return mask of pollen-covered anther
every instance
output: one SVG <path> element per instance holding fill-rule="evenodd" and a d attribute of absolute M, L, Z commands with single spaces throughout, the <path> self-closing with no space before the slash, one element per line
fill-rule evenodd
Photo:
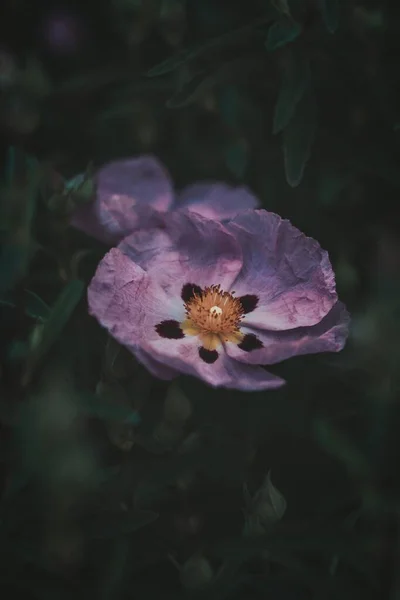
<path fill-rule="evenodd" d="M 202 290 L 201 294 L 195 293 L 191 299 L 185 303 L 186 319 L 181 325 L 182 329 L 186 335 L 198 335 L 203 343 L 204 347 L 209 350 L 213 350 L 219 346 L 223 341 L 230 341 L 238 344 L 243 338 L 243 334 L 239 331 L 240 323 L 244 314 L 243 308 L 239 299 L 234 297 L 232 293 L 226 292 L 221 290 L 219 285 L 213 285 Z"/>

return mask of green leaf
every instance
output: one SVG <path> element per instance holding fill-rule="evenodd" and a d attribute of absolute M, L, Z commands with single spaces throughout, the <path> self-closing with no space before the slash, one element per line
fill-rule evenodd
<path fill-rule="evenodd" d="M 85 286 L 84 282 L 79 280 L 71 280 L 64 288 L 51 310 L 49 317 L 34 333 L 37 333 L 37 337 L 33 339 L 33 345 L 31 353 L 28 358 L 23 381 L 25 385 L 29 382 L 34 370 L 47 353 L 53 344 L 57 340 L 72 314 L 75 308 L 82 296 Z"/>
<path fill-rule="evenodd" d="M 196 45 L 180 52 L 176 55 L 169 58 L 152 68 L 147 73 L 147 77 L 155 77 L 169 73 L 175 70 L 180 66 L 191 61 L 210 50 L 228 44 L 237 42 L 244 36 L 251 34 L 254 30 L 268 22 L 271 17 L 271 11 L 267 11 L 266 15 L 244 26 Z"/>
<path fill-rule="evenodd" d="M 339 22 L 339 0 L 319 0 L 319 5 L 323 20 L 329 32 L 333 34 L 337 30 Z"/>
<path fill-rule="evenodd" d="M 288 560 L 290 555 L 309 552 L 317 553 L 322 556 L 331 557 L 336 554 L 346 563 L 368 578 L 372 585 L 376 585 L 376 576 L 371 566 L 371 561 L 368 556 L 368 552 L 373 549 L 377 541 L 372 537 L 358 535 L 344 528 L 336 527 L 324 527 L 320 524 L 313 528 L 305 528 L 301 532 L 299 526 L 293 526 L 292 530 L 286 525 L 277 524 L 273 530 L 262 536 L 254 537 L 245 537 L 231 538 L 217 543 L 213 550 L 213 554 L 223 560 L 247 560 L 262 553 L 267 551 L 271 559 L 283 564 L 285 555 Z"/>
<path fill-rule="evenodd" d="M 225 163 L 231 173 L 240 179 L 243 177 L 247 167 L 248 161 L 248 148 L 246 142 L 243 140 L 239 140 L 229 145 L 225 152 Z"/>
<path fill-rule="evenodd" d="M 260 61 L 255 59 L 254 56 L 248 57 L 247 56 L 234 59 L 223 63 L 217 66 L 212 73 L 206 75 L 204 71 L 193 74 L 184 78 L 178 90 L 166 103 L 167 107 L 172 108 L 179 108 L 193 103 L 205 92 L 223 84 L 237 83 L 241 80 L 247 81 L 250 73 L 257 71 L 260 67 Z"/>
<path fill-rule="evenodd" d="M 273 51 L 284 46 L 293 41 L 298 37 L 302 30 L 301 25 L 292 19 L 285 18 L 276 22 L 269 28 L 265 45 L 268 51 Z"/>
<path fill-rule="evenodd" d="M 216 79 L 214 75 L 205 75 L 204 70 L 184 82 L 181 88 L 176 92 L 167 100 L 166 105 L 169 108 L 180 108 L 192 104 L 206 91 L 214 86 Z"/>
<path fill-rule="evenodd" d="M 152 511 L 146 510 L 133 510 L 131 511 L 107 512 L 101 513 L 95 517 L 92 517 L 86 524 L 86 531 L 89 536 L 96 539 L 117 537 L 123 535 L 128 535 L 153 522 L 158 518 L 158 514 Z"/>
<path fill-rule="evenodd" d="M 297 106 L 306 90 L 310 80 L 310 70 L 308 61 L 303 58 L 300 53 L 290 52 L 287 63 L 283 72 L 281 85 L 274 113 L 273 124 L 273 135 L 281 131 L 287 126 L 294 114 Z"/>
<path fill-rule="evenodd" d="M 25 306 L 25 313 L 32 318 L 37 319 L 43 321 L 49 317 L 50 313 L 50 307 L 36 294 L 26 289 L 25 292 L 26 296 L 24 300 Z M 0 300 L 0 305 L 9 307 L 13 308 L 16 306 L 11 294 L 5 294 Z"/>
<path fill-rule="evenodd" d="M 335 430 L 331 425 L 321 420 L 317 420 L 314 425 L 314 434 L 316 439 L 323 448 L 330 454 L 334 456 L 345 464 L 348 469 L 354 476 L 364 478 L 366 481 L 370 475 L 370 469 L 366 458 L 349 438 L 348 438 L 339 431 Z"/>
<path fill-rule="evenodd" d="M 23 157 L 23 175 L 27 182 L 21 187 L 20 183 L 15 182 L 17 168 L 16 164 L 17 160 L 15 148 L 10 148 L 6 172 L 7 189 L 3 192 L 1 220 L 7 220 L 7 212 L 15 213 L 12 226 L 7 228 L 7 236 L 4 240 L 0 254 L 0 295 L 2 296 L 11 289 L 22 278 L 25 273 L 34 250 L 31 235 L 31 229 L 36 207 L 36 202 L 39 190 L 41 173 L 35 160 Z"/>
<path fill-rule="evenodd" d="M 77 409 L 85 414 L 85 415 L 108 421 L 123 422 L 129 424 L 138 425 L 140 422 L 140 417 L 138 412 L 127 406 L 109 401 L 106 400 L 100 396 L 88 393 L 77 394 Z"/>
<path fill-rule="evenodd" d="M 303 96 L 298 104 L 294 115 L 283 132 L 283 143 L 284 159 L 286 179 L 290 186 L 295 187 L 301 182 L 304 173 L 305 167 L 311 153 L 311 149 L 315 136 L 317 127 L 316 106 L 316 102 L 314 94 L 312 90 L 308 90 Z"/>
<path fill-rule="evenodd" d="M 99 579 L 99 598 L 102 600 L 114 600 L 120 597 L 126 572 L 131 569 L 128 561 L 130 548 L 129 538 L 123 537 L 117 537 L 111 549 L 111 555 L 104 573 Z"/>

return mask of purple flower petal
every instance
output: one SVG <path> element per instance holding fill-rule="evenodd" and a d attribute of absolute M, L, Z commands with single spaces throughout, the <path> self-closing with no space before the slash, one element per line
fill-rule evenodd
<path fill-rule="evenodd" d="M 119 248 L 146 271 L 150 272 L 155 281 L 169 294 L 175 297 L 180 297 L 183 285 L 187 283 L 193 283 L 199 286 L 209 286 L 219 283 L 223 289 L 228 290 L 242 267 L 242 256 L 240 247 L 233 236 L 219 222 L 207 220 L 200 216 L 188 211 L 176 211 L 165 216 L 165 229 L 141 230 L 136 232 L 124 239 L 120 244 Z"/>
<path fill-rule="evenodd" d="M 108 252 L 100 263 L 90 284 L 88 290 L 89 313 L 95 316 L 102 326 L 108 329 L 115 339 L 131 349 L 142 344 L 148 333 L 154 329 L 154 325 L 166 319 L 176 319 L 181 322 L 185 314 L 183 304 L 179 298 L 168 297 L 165 293 L 150 277 L 141 267 L 134 263 L 116 247 Z"/>
<path fill-rule="evenodd" d="M 109 251 L 99 265 L 95 275 L 88 289 L 89 312 L 112 334 L 115 339 L 126 346 L 151 372 L 164 379 L 171 378 L 178 372 L 199 377 L 215 387 L 221 386 L 244 390 L 274 389 L 284 384 L 283 380 L 267 372 L 261 367 L 239 363 L 225 354 L 222 348 L 216 361 L 212 364 L 208 364 L 201 359 L 199 353 L 200 343 L 196 336 L 191 336 L 173 340 L 162 337 L 157 333 L 156 324 L 174 318 L 180 323 L 185 315 L 183 303 L 180 298 L 168 296 L 157 284 L 151 276 L 118 249 L 114 248 Z"/>
<path fill-rule="evenodd" d="M 327 252 L 322 250 L 318 243 L 311 238 L 307 237 L 287 221 L 272 213 L 262 210 L 242 212 L 226 224 L 226 228 L 234 235 L 242 247 L 243 255 L 243 268 L 233 285 L 237 296 L 254 295 L 258 298 L 256 308 L 244 316 L 244 324 L 266 330 L 284 330 L 316 324 L 328 313 L 337 300 L 334 276 Z"/>
<path fill-rule="evenodd" d="M 164 364 L 153 359 L 151 355 L 146 352 L 139 347 L 134 348 L 136 349 L 131 349 L 137 360 L 143 364 L 153 376 L 163 380 L 170 380 L 176 377 L 181 373 L 165 365 Z"/>
<path fill-rule="evenodd" d="M 283 385 L 283 380 L 268 373 L 260 365 L 275 363 L 295 355 L 340 350 L 347 339 L 349 316 L 343 304 L 336 300 L 334 277 L 327 255 L 318 244 L 278 217 L 265 211 L 246 211 L 225 225 L 188 211 L 180 210 L 164 215 L 162 227 L 134 232 L 106 255 L 99 265 L 88 291 L 89 311 L 121 343 L 125 345 L 154 375 L 167 380 L 180 373 L 196 376 L 211 385 L 246 390 L 272 389 Z"/>
<path fill-rule="evenodd" d="M 238 346 L 231 343 L 226 343 L 226 349 L 229 356 L 241 362 L 248 364 L 273 364 L 297 355 L 325 352 L 337 352 L 344 348 L 348 335 L 350 317 L 343 303 L 338 301 L 328 314 L 317 325 L 282 331 L 267 331 L 251 327 L 243 327 L 242 332 L 246 335 L 253 335 L 262 344 L 261 348 L 248 351 L 244 351 Z"/>
<path fill-rule="evenodd" d="M 161 217 L 160 212 L 168 210 L 173 203 L 173 190 L 168 174 L 159 162 L 151 156 L 143 156 L 139 158 L 117 161 L 107 164 L 96 173 L 95 180 L 97 189 L 96 198 L 92 204 L 79 207 L 72 217 L 72 225 L 97 238 L 108 243 L 117 243 L 127 235 L 139 227 L 159 226 Z"/>
<path fill-rule="evenodd" d="M 186 374 L 197 377 L 214 387 L 221 387 L 232 388 L 247 391 L 252 391 L 270 389 L 275 389 L 285 384 L 284 380 L 268 372 L 261 367 L 252 365 L 246 365 L 233 359 L 226 354 L 222 348 L 218 353 L 218 359 L 210 365 L 205 362 L 199 357 L 199 340 L 195 337 L 186 337 L 182 339 L 172 341 L 153 334 L 146 341 L 145 345 L 146 351 L 152 355 L 157 361 L 162 362 L 171 368 Z"/>
<path fill-rule="evenodd" d="M 191 185 L 185 188 L 179 196 L 175 208 L 180 209 L 186 208 L 206 218 L 218 220 L 224 220 L 232 218 L 241 211 L 259 207 L 259 200 L 244 186 L 238 187 L 232 187 L 223 183 L 201 183 Z"/>

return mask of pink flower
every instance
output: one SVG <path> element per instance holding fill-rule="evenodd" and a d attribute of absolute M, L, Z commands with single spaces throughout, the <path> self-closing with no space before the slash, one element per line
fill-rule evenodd
<path fill-rule="evenodd" d="M 122 240 L 118 247 L 110 250 L 99 265 L 88 291 L 89 308 L 91 313 L 120 343 L 124 345 L 158 378 L 169 379 L 181 373 L 196 376 L 211 385 L 246 390 L 275 389 L 285 383 L 282 379 L 267 372 L 261 365 L 273 364 L 296 355 L 341 350 L 347 340 L 349 316 L 344 306 L 337 298 L 334 276 L 328 256 L 315 240 L 307 237 L 285 220 L 264 210 L 246 210 L 223 224 L 187 210 L 178 210 L 165 215 L 163 228 L 138 230 Z"/>
<path fill-rule="evenodd" d="M 129 234 L 139 229 L 162 226 L 163 217 L 167 212 L 185 209 L 211 219 L 222 220 L 231 218 L 241 211 L 250 208 L 256 208 L 259 204 L 257 200 L 246 187 L 231 187 L 223 183 L 195 184 L 188 187 L 181 193 L 176 195 L 167 172 L 156 158 L 149 156 L 111 162 L 100 169 L 95 176 L 97 192 L 94 202 L 78 207 L 72 218 L 72 224 L 86 233 L 106 243 L 116 244 Z M 72 187 L 83 178 L 79 175 L 67 183 L 67 189 Z"/>

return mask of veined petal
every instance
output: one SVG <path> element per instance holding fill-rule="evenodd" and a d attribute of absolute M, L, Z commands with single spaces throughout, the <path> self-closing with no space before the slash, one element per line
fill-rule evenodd
<path fill-rule="evenodd" d="M 334 305 L 337 299 L 334 274 L 326 251 L 322 250 L 318 242 L 306 236 L 287 221 L 272 213 L 262 210 L 242 212 L 226 224 L 226 228 L 234 235 L 242 248 L 243 256 L 243 268 L 232 286 L 238 296 L 251 295 L 257 296 L 257 306 L 243 319 L 247 326 L 253 326 L 261 329 L 278 331 L 314 325 L 326 315 Z"/>
<path fill-rule="evenodd" d="M 95 316 L 102 326 L 108 329 L 115 339 L 131 349 L 137 345 L 141 345 L 149 333 L 153 331 L 156 324 L 168 320 L 174 319 L 181 323 L 185 315 L 183 306 L 178 298 L 168 297 L 162 289 L 141 267 L 134 263 L 116 247 L 108 252 L 99 265 L 88 289 L 89 313 Z"/>
<path fill-rule="evenodd" d="M 270 389 L 275 389 L 284 385 L 285 381 L 258 366 L 242 364 L 228 356 L 221 346 L 218 351 L 218 357 L 211 365 L 204 361 L 200 356 L 201 341 L 196 337 L 186 337 L 175 341 L 153 336 L 144 345 L 145 350 L 156 360 L 180 372 L 200 378 L 213 387 L 221 387 L 232 388 L 247 391 L 252 391 Z"/>
<path fill-rule="evenodd" d="M 226 343 L 226 350 L 229 356 L 241 362 L 248 364 L 261 364 L 265 365 L 277 363 L 293 356 L 325 352 L 339 352 L 344 346 L 348 337 L 350 316 L 342 302 L 338 301 L 328 314 L 317 324 L 313 326 L 287 330 L 278 332 L 261 330 L 255 327 L 242 327 L 242 333 L 251 336 L 255 336 L 261 347 L 245 351 L 237 345 L 230 343 Z"/>
<path fill-rule="evenodd" d="M 178 211 L 164 216 L 165 229 L 144 230 L 138 231 L 124 239 L 119 247 L 122 251 L 154 278 L 167 294 L 176 297 L 180 297 L 183 285 L 192 283 L 202 287 L 219 283 L 223 289 L 228 289 L 237 276 L 242 266 L 242 253 L 239 245 L 231 233 L 226 230 L 223 225 L 215 221 L 206 220 L 199 215 L 185 211 Z"/>

